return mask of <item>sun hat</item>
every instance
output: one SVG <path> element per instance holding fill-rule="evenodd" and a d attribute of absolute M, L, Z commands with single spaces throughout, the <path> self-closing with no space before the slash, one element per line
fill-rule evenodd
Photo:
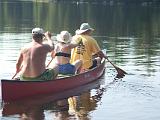
<path fill-rule="evenodd" d="M 32 34 L 44 34 L 44 32 L 42 28 L 36 28 L 32 29 Z"/>
<path fill-rule="evenodd" d="M 67 31 L 61 31 L 61 33 L 59 34 L 57 34 L 56 39 L 57 37 L 57 41 L 67 43 L 71 42 L 72 37 L 70 33 Z"/>
<path fill-rule="evenodd" d="M 94 29 L 90 27 L 91 26 L 87 23 L 82 23 L 80 27 L 80 29 L 76 30 L 76 34 L 81 34 L 89 30 L 94 31 Z"/>

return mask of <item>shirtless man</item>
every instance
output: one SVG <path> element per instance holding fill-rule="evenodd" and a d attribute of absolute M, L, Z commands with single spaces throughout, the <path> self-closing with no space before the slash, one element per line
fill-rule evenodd
<path fill-rule="evenodd" d="M 18 60 L 16 64 L 16 71 L 17 73 L 21 71 L 20 78 L 22 80 L 51 80 L 55 78 L 57 76 L 58 72 L 58 66 L 54 66 L 54 68 L 48 69 L 46 69 L 46 65 L 45 64 L 47 53 L 52 51 L 54 48 L 54 46 L 51 39 L 51 33 L 49 32 L 44 33 L 42 28 L 34 28 L 32 31 L 32 41 L 23 48 L 22 49 L 19 56 Z M 47 43 L 45 44 L 41 43 L 43 42 L 43 37 L 46 37 L 47 41 Z"/>

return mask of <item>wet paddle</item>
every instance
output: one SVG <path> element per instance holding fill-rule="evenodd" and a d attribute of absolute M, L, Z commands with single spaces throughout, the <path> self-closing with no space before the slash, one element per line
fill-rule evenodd
<path fill-rule="evenodd" d="M 108 62 L 112 63 L 111 64 L 116 70 L 118 74 L 117 74 L 116 78 L 123 78 L 125 75 L 126 74 L 128 73 L 126 72 L 115 65 L 109 60 L 107 56 L 105 57 L 108 61 Z"/>

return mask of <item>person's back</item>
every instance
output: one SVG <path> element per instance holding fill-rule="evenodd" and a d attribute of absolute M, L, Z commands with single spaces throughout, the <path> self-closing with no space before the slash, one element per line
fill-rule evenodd
<path fill-rule="evenodd" d="M 76 60 L 81 59 L 83 60 L 83 64 L 82 68 L 84 69 L 88 69 L 91 65 L 92 67 L 92 55 L 97 53 L 100 49 L 96 41 L 92 37 L 87 34 L 82 34 L 80 35 L 75 35 L 73 39 L 74 40 L 77 42 L 80 42 L 80 45 L 76 48 L 72 50 L 72 52 L 71 63 L 75 61 Z"/>
<path fill-rule="evenodd" d="M 72 47 L 76 47 L 77 46 L 68 47 L 66 47 L 70 45 L 70 42 L 72 38 L 69 32 L 67 31 L 61 31 L 61 33 L 57 35 L 57 40 L 58 42 L 55 46 L 55 48 L 53 52 L 52 51 L 52 56 L 54 59 L 54 64 L 60 65 L 59 66 L 59 73 L 62 74 L 75 74 L 80 68 L 82 63 L 81 60 L 78 60 L 71 64 L 70 65 L 71 51 Z"/>
<path fill-rule="evenodd" d="M 73 49 L 71 55 L 72 55 L 71 58 L 71 63 L 79 59 L 82 59 L 83 62 L 82 69 L 91 69 L 98 65 L 98 63 L 99 65 L 102 57 L 103 57 L 103 53 L 102 53 L 100 48 L 97 42 L 91 35 L 91 33 L 94 29 L 90 27 L 91 26 L 87 23 L 83 23 L 82 25 L 81 23 L 80 29 L 76 30 L 76 34 L 73 38 L 73 43 L 79 43 L 79 46 Z"/>
<path fill-rule="evenodd" d="M 61 65 L 62 64 L 66 64 L 70 62 L 71 53 L 71 49 L 67 48 L 68 49 L 63 49 L 65 48 L 67 44 L 60 42 L 56 44 L 55 47 L 55 51 L 54 49 L 55 55 L 55 63 Z"/>
<path fill-rule="evenodd" d="M 32 31 L 32 42 L 27 45 L 21 50 L 20 55 L 16 64 L 16 68 L 17 72 L 21 71 L 20 79 L 23 80 L 51 80 L 56 77 L 57 73 L 58 75 L 58 70 L 57 66 L 51 69 L 46 69 L 45 63 L 46 59 L 47 53 L 52 51 L 54 48 L 51 38 L 51 34 L 49 32 L 43 33 L 43 29 L 39 28 L 34 28 Z M 47 44 L 43 44 L 43 37 L 45 36 L 47 40 Z"/>
<path fill-rule="evenodd" d="M 23 68 L 21 73 L 25 76 L 28 77 L 28 76 L 31 77 L 36 77 L 43 73 L 45 70 L 45 66 L 46 56 L 48 52 L 47 48 L 49 47 L 46 46 L 41 44 L 34 41 L 33 42 L 29 44 L 30 45 L 22 49 L 22 53 L 24 58 L 25 58 L 23 62 Z"/>

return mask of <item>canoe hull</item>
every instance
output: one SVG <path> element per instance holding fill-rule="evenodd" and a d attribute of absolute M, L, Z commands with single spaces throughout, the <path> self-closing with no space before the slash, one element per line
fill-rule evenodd
<path fill-rule="evenodd" d="M 3 104 L 3 106 L 2 115 L 5 116 L 11 115 L 20 114 L 24 113 L 26 110 L 26 108 L 33 108 L 33 106 L 44 106 L 45 104 L 52 103 L 57 103 L 54 101 L 66 101 L 69 97 L 77 95 L 75 96 L 77 96 L 81 95 L 84 92 L 91 91 L 89 90 L 96 89 L 96 90 L 100 89 L 100 84 L 104 81 L 101 79 L 97 79 L 99 80 L 96 80 L 92 82 L 75 88 L 71 89 L 56 93 L 53 94 L 43 95 L 33 97 L 18 101 L 10 102 L 8 103 L 10 104 Z M 52 109 L 52 110 L 57 111 L 61 110 L 61 106 L 60 109 L 59 108 L 58 110 L 56 106 L 54 110 L 54 106 Z M 96 94 L 95 97 L 96 95 L 99 99 L 100 97 L 100 96 Z M 102 95 L 101 92 L 100 95 Z"/>
<path fill-rule="evenodd" d="M 25 98 L 37 95 L 47 94 L 60 92 L 77 87 L 91 82 L 95 80 L 96 80 L 103 75 L 105 68 L 105 61 L 103 61 L 101 65 L 94 69 L 77 75 L 75 75 L 71 77 L 60 78 L 58 79 L 47 81 L 24 81 L 12 80 L 8 80 L 2 79 L 1 82 L 2 100 L 5 102 L 15 101 L 21 99 L 25 99 Z"/>

